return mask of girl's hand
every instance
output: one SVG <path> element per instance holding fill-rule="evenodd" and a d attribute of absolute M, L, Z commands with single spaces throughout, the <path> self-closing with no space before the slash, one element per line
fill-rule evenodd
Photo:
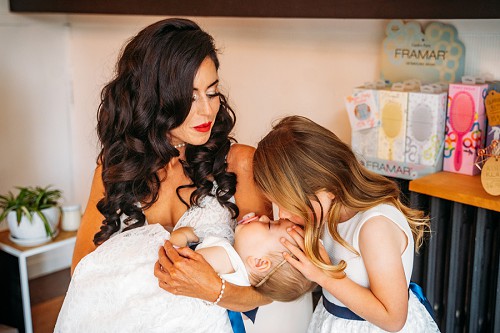
<path fill-rule="evenodd" d="M 154 274 L 158 279 L 159 286 L 163 289 L 175 295 L 180 295 L 198 298 L 211 302 L 216 300 L 220 292 L 221 280 L 217 274 L 201 255 L 186 247 L 181 248 L 176 250 L 168 240 L 164 244 L 159 250 L 159 260 L 155 263 Z"/>
<path fill-rule="evenodd" d="M 284 257 L 290 264 L 301 272 L 308 279 L 320 285 L 323 285 L 324 281 L 330 277 L 326 273 L 311 262 L 306 256 L 304 252 L 304 232 L 299 226 L 293 226 L 287 230 L 291 237 L 294 239 L 298 246 L 296 246 L 284 238 L 280 239 L 284 245 L 297 259 L 293 258 L 289 253 L 284 253 Z M 326 264 L 332 264 L 325 249 L 321 243 L 319 243 L 319 247 L 320 253 Z"/>

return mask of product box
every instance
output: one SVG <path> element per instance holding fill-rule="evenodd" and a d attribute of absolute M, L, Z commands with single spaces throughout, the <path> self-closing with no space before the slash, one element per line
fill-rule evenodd
<path fill-rule="evenodd" d="M 378 141 L 378 158 L 384 160 L 397 161 L 404 162 L 405 156 L 406 127 L 408 92 L 386 90 L 380 90 L 379 95 L 380 125 Z"/>
<path fill-rule="evenodd" d="M 375 83 L 367 82 L 364 86 L 355 88 L 352 95 L 358 94 L 368 91 L 375 99 L 379 113 L 379 126 L 361 129 L 350 121 L 352 126 L 351 139 L 351 147 L 360 162 L 368 169 L 386 176 L 410 180 L 442 170 L 444 142 L 444 125 L 446 114 L 446 93 L 441 94 L 442 89 L 441 85 L 425 90 L 418 80 L 410 80 L 403 82 L 394 83 L 389 91 L 382 81 Z M 441 113 L 437 112 L 429 117 L 425 117 L 425 125 L 436 129 L 436 135 L 429 138 L 420 139 L 426 135 L 419 133 L 428 129 L 417 129 L 418 125 L 408 131 L 411 138 L 417 138 L 421 141 L 432 142 L 432 149 L 424 149 L 428 151 L 435 151 L 427 154 L 434 156 L 433 163 L 423 164 L 421 159 L 415 162 L 405 161 L 405 150 L 407 137 L 409 90 L 424 90 L 426 97 L 415 98 L 416 106 L 427 103 L 431 109 L 439 108 L 437 100 L 441 102 L 440 107 Z M 349 95 L 346 99 L 346 110 L 353 116 L 354 107 L 347 104 L 353 102 Z M 411 119 L 418 120 L 416 115 Z M 437 130 L 441 123 L 441 131 Z"/>
<path fill-rule="evenodd" d="M 435 164 L 431 166 L 420 164 L 405 162 L 392 161 L 384 160 L 373 157 L 364 157 L 358 157 L 359 162 L 368 169 L 374 172 L 385 176 L 403 179 L 412 180 L 442 170 L 443 158 L 438 158 Z M 444 142 L 438 153 L 441 157 L 443 153 Z"/>
<path fill-rule="evenodd" d="M 377 91 L 373 89 L 360 89 L 345 98 L 345 104 L 351 125 L 352 130 L 355 131 L 371 128 L 379 126 L 379 114 L 377 100 Z"/>
<path fill-rule="evenodd" d="M 484 105 L 484 97 L 488 89 L 488 84 L 469 84 L 457 83 L 449 85 L 448 102 L 443 168 L 444 171 L 454 172 L 463 174 L 472 175 L 480 173 L 480 171 L 475 165 L 478 150 L 484 147 L 485 140 L 486 120 Z"/>
<path fill-rule="evenodd" d="M 378 151 L 378 139 L 380 127 L 379 96 L 379 91 L 387 86 L 382 80 L 375 82 L 366 82 L 361 86 L 354 88 L 351 96 L 357 96 L 351 100 L 349 95 L 345 100 L 346 107 L 350 120 L 352 130 L 351 135 L 351 147 L 355 153 L 361 156 L 377 157 Z M 363 104 L 370 108 L 371 112 L 370 118 L 363 122 L 358 122 L 358 118 L 355 111 L 356 106 L 361 109 L 366 108 Z"/>
<path fill-rule="evenodd" d="M 447 92 L 438 93 L 430 92 L 410 92 L 408 95 L 408 108 L 405 155 L 405 162 L 431 166 L 435 165 L 438 158 L 442 160 L 442 154 L 439 154 L 441 148 L 444 140 L 445 127 L 447 107 Z"/>
<path fill-rule="evenodd" d="M 371 128 L 355 131 L 353 130 L 351 134 L 351 147 L 354 153 L 359 156 L 370 157 L 377 157 L 378 151 L 378 146 L 377 146 L 380 127 Z"/>

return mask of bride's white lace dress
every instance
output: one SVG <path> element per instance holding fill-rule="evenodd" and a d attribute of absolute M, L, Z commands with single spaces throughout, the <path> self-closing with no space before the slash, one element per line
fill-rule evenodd
<path fill-rule="evenodd" d="M 65 332 L 69 333 L 80 332 L 206 332 L 232 332 L 226 309 L 216 306 L 211 306 L 199 299 L 173 295 L 160 288 L 153 272 L 158 256 L 158 250 L 169 237 L 169 233 L 160 225 L 154 224 L 118 234 L 107 241 L 83 259 L 76 268 L 55 327 L 55 332 Z M 206 196 L 199 205 L 191 207 L 177 223 L 176 228 L 183 226 L 192 226 L 200 237 L 214 235 L 233 242 L 233 220 L 228 210 L 222 207 L 215 198 Z"/>

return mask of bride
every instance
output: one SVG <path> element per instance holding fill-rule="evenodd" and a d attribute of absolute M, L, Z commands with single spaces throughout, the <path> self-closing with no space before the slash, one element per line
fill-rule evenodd
<path fill-rule="evenodd" d="M 231 221 L 252 211 L 260 215 L 270 215 L 270 204 L 254 186 L 252 170 L 252 159 L 255 148 L 233 143 L 230 134 L 235 124 L 234 113 L 219 90 L 218 60 L 213 38 L 191 20 L 170 18 L 155 23 L 143 29 L 126 44 L 118 60 L 115 76 L 102 90 L 98 116 L 97 130 L 101 145 L 101 149 L 88 203 L 77 237 L 73 258 L 73 269 L 86 256 L 104 243 L 112 240 L 119 233 L 149 224 L 158 224 L 170 231 L 183 221 L 183 217 L 194 213 L 197 217 L 188 219 L 193 222 L 196 234 L 201 237 L 209 234 L 227 238 L 232 237 L 232 228 L 227 219 L 216 220 L 222 227 L 207 221 L 204 214 L 203 199 L 211 196 L 231 214 Z M 191 253 L 190 259 L 177 255 L 177 261 L 168 267 L 153 269 L 143 278 L 152 279 L 162 288 L 160 292 L 199 298 L 213 303 L 220 295 L 221 279 L 210 265 L 201 256 Z M 235 311 L 247 311 L 272 301 L 250 287 L 241 287 L 228 282 L 219 305 Z M 101 279 L 112 279 L 113 275 L 97 274 L 87 288 L 87 292 L 94 293 Z M 143 304 L 137 307 L 138 314 L 155 310 L 154 305 Z M 132 261 L 123 267 L 133 274 L 135 268 Z M 102 292 L 96 301 L 106 301 L 106 293 Z M 166 257 L 163 248 L 157 256 Z M 110 303 L 108 312 L 114 307 Z"/>

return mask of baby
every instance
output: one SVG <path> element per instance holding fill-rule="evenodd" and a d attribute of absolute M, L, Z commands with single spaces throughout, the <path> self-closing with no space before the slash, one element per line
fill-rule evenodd
<path fill-rule="evenodd" d="M 182 247 L 192 242 L 197 242 L 198 238 L 191 227 L 181 227 L 169 234 L 160 224 L 152 224 L 124 232 L 108 240 L 93 252 L 85 257 L 76 268 L 56 324 L 55 332 L 107 332 L 111 331 L 130 332 L 232 332 L 226 309 L 216 306 L 199 299 L 173 295 L 162 290 L 153 274 L 153 268 L 157 258 L 158 249 L 167 238 L 176 246 Z M 286 249 L 279 240 L 283 237 L 294 242 L 285 230 L 294 224 L 287 220 L 265 222 L 254 221 L 236 226 L 234 247 L 224 238 L 206 236 L 196 249 L 210 263 L 223 279 L 231 283 L 244 286 L 253 285 L 258 291 L 275 300 L 282 301 L 293 301 L 314 288 L 315 284 L 306 279 L 303 275 L 284 260 L 282 254 Z"/>

